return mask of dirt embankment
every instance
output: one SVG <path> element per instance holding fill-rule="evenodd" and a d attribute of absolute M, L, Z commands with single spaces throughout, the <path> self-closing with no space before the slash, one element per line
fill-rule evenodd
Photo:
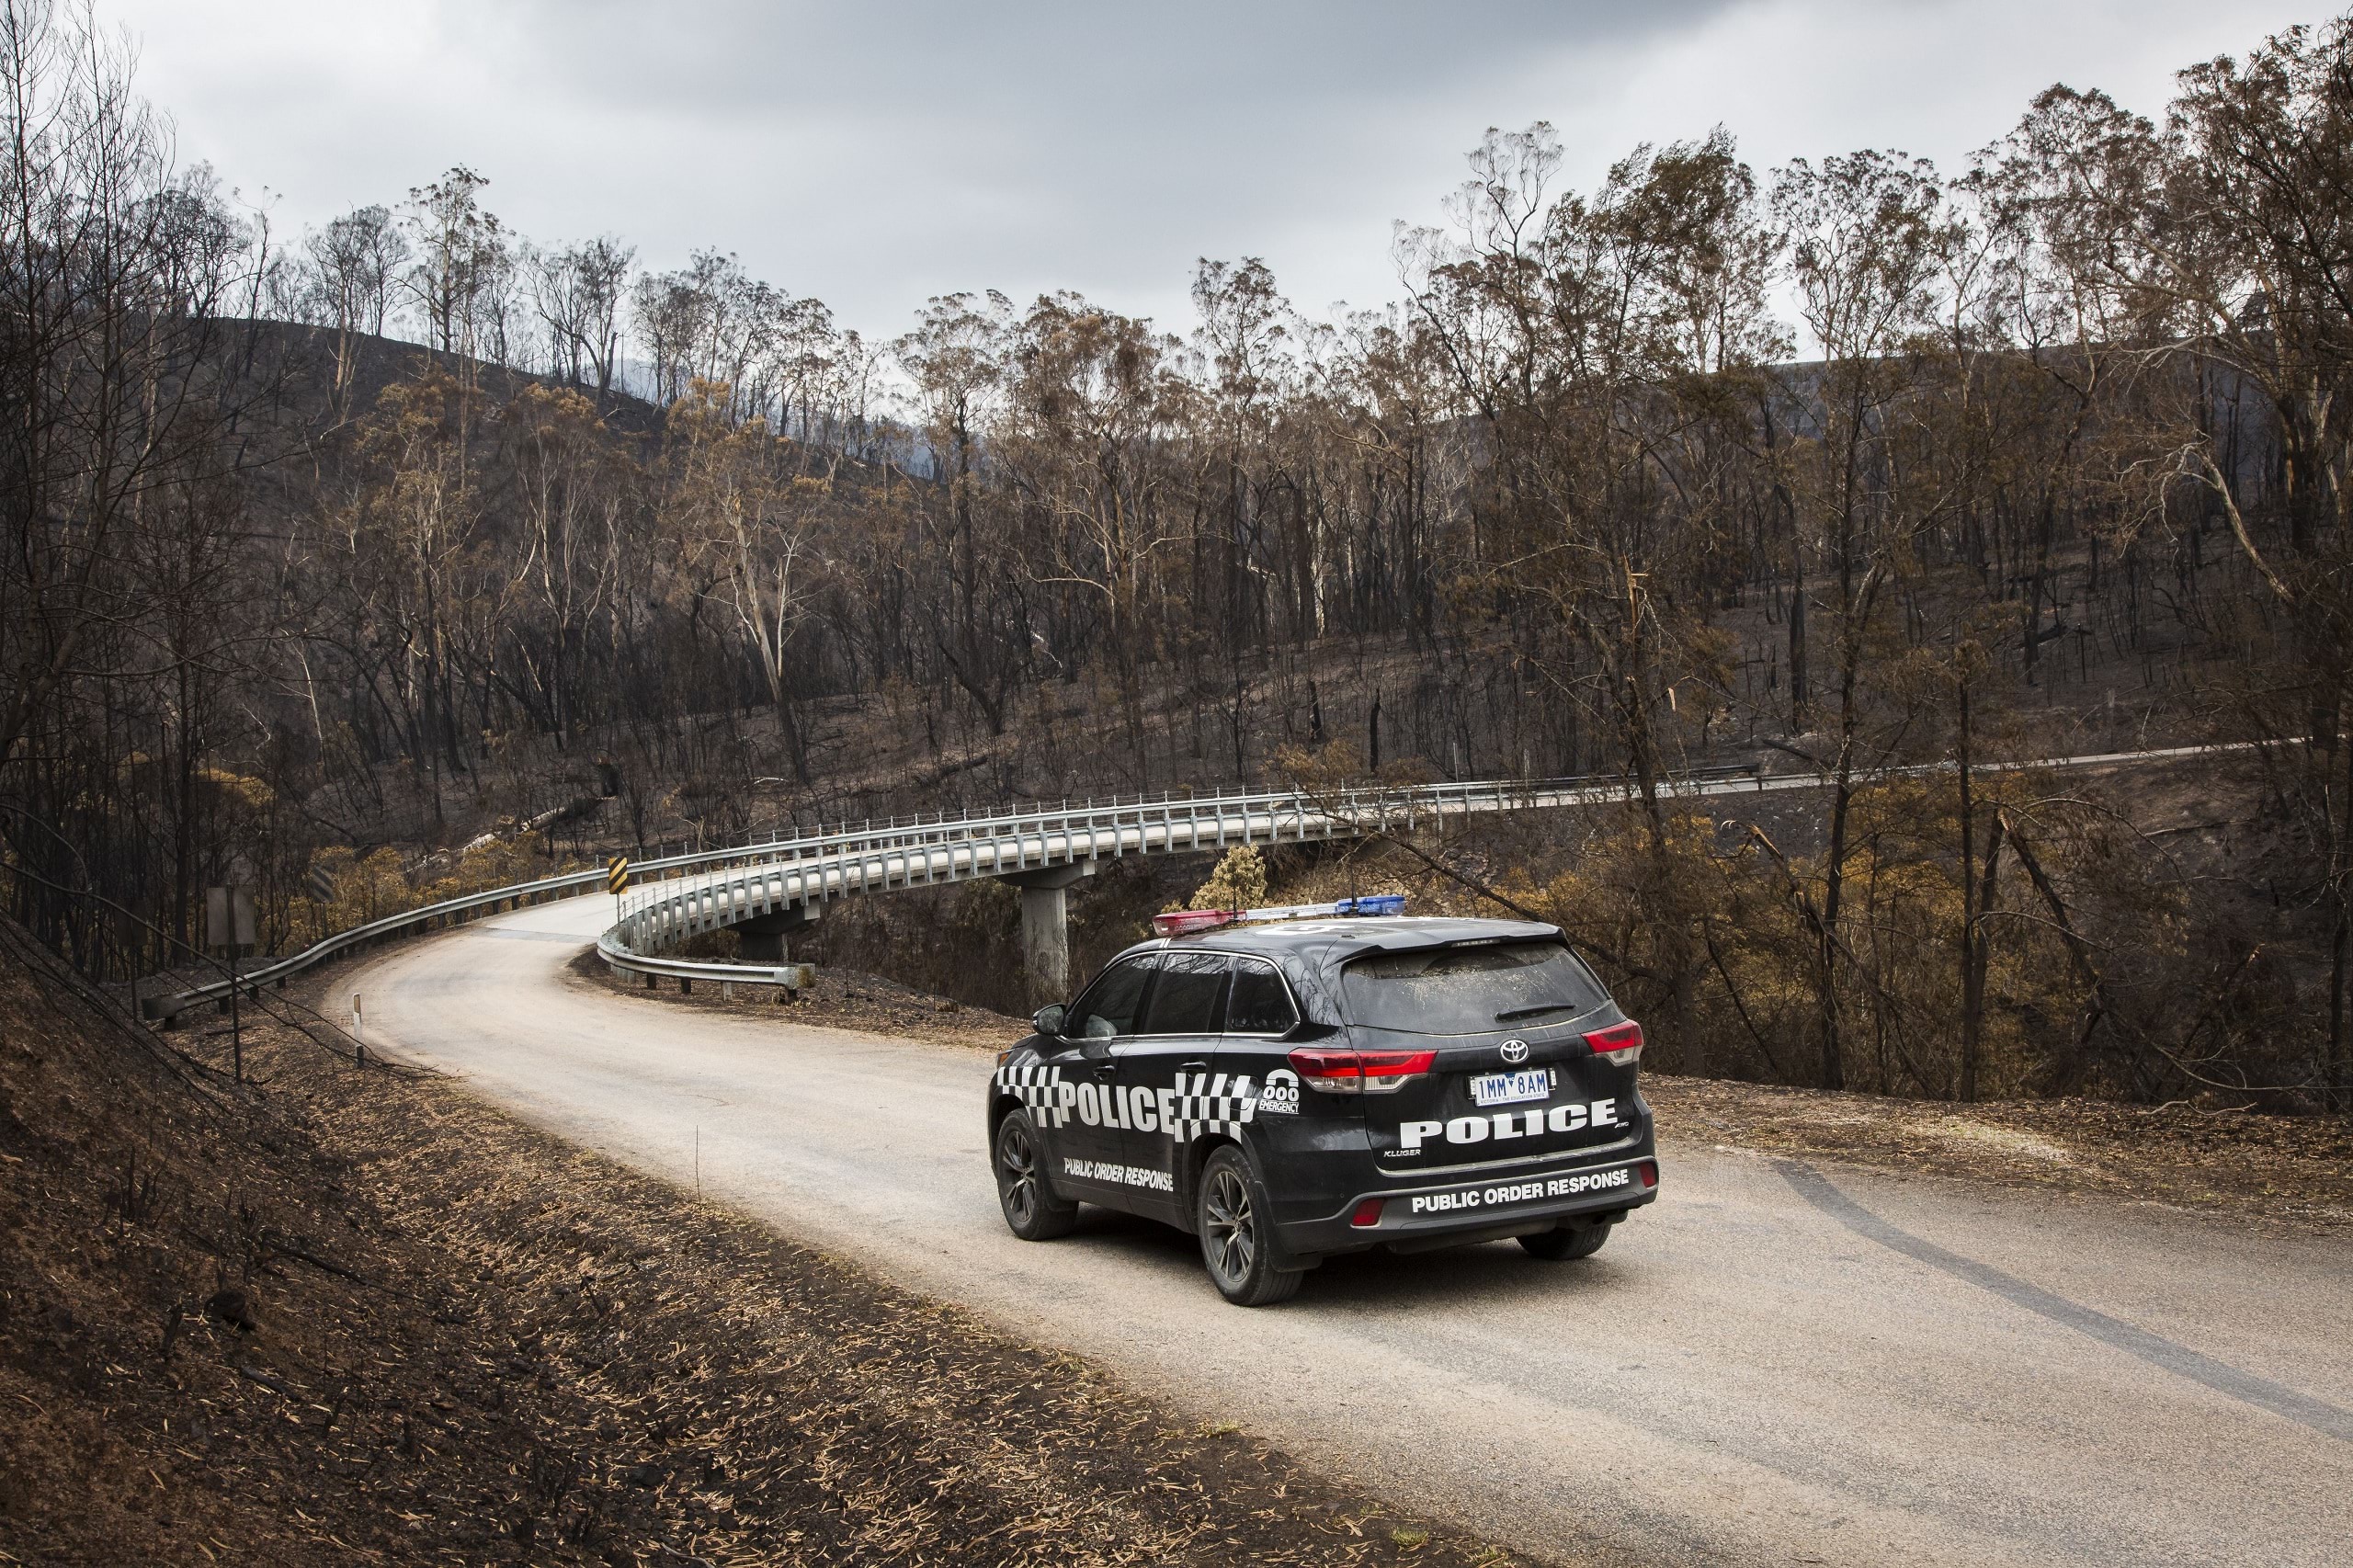
<path fill-rule="evenodd" d="M 193 1029 L 158 1040 L 86 994 L 11 926 L 0 929 L 0 1562 L 913 1563 L 1497 1563 L 1503 1554 L 1313 1475 L 1242 1433 L 1187 1426 L 1070 1359 L 1022 1345 L 669 1187 L 518 1127 L 447 1081 L 354 1067 L 275 1024 L 248 1029 L 245 1087 L 225 1080 L 226 1040 Z"/>

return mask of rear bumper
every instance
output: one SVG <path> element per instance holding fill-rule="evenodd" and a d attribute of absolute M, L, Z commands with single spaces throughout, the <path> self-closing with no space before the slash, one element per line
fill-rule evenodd
<path fill-rule="evenodd" d="M 1656 1155 L 1647 1150 L 1586 1164 L 1565 1164 L 1479 1180 L 1380 1188 L 1358 1194 L 1331 1215 L 1279 1224 L 1278 1234 L 1284 1250 L 1302 1259 L 1381 1247 L 1402 1252 L 1540 1232 L 1567 1221 L 1606 1214 L 1613 1217 L 1656 1199 L 1658 1177 Z M 1381 1213 L 1371 1224 L 1355 1223 L 1360 1207 L 1377 1201 Z"/>

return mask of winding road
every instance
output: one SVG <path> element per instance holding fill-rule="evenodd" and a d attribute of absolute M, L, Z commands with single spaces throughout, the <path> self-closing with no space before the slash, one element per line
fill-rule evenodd
<path fill-rule="evenodd" d="M 705 1193 L 1027 1338 L 1080 1354 L 1195 1418 L 1236 1421 L 1303 1457 L 1539 1559 L 1617 1563 L 2293 1564 L 2341 1568 L 2353 1561 L 2353 1242 L 2123 1204 L 1802 1165 L 1690 1142 L 1662 1125 L 1663 1193 L 1587 1264 L 1540 1266 L 1508 1243 L 1412 1257 L 1335 1259 L 1287 1306 L 1246 1312 L 1221 1301 L 1187 1237 L 1092 1209 L 1074 1237 L 1040 1246 L 1013 1240 L 999 1219 L 983 1156 L 982 1052 L 665 1005 L 592 985 L 567 968 L 609 916 L 604 899 L 577 899 L 500 916 L 397 949 L 335 986 L 364 994 L 369 1044 L 460 1074 L 483 1096 L 570 1141 L 680 1182 L 698 1167 Z"/>

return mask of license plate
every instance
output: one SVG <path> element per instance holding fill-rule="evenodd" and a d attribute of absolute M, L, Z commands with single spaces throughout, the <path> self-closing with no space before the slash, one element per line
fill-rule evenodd
<path fill-rule="evenodd" d="M 1485 1107 L 1543 1099 L 1549 1096 L 1552 1087 L 1550 1070 L 1542 1068 L 1531 1068 L 1512 1072 L 1474 1076 L 1470 1082 L 1474 1104 Z"/>

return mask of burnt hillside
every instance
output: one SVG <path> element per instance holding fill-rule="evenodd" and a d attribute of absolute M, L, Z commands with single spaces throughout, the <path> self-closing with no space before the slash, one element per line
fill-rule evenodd
<path fill-rule="evenodd" d="M 0 843 L 17 915 L 111 980 L 165 961 L 134 921 L 92 949 L 76 923 L 92 892 L 189 943 L 209 886 L 253 888 L 269 948 L 452 873 L 468 846 L 511 858 L 713 839 L 850 815 L 1265 781 L 1606 774 L 1637 797 L 1587 858 L 1631 913 L 1601 943 L 1669 1039 L 1701 1051 L 1712 1011 L 1778 1018 L 1768 1051 L 1793 1079 L 1840 1088 L 1884 1060 L 1901 1091 L 1976 1096 L 2008 975 L 2051 976 L 2032 1082 L 2163 1096 L 2211 1083 L 2338 1107 L 2353 1095 L 2353 819 L 2342 738 L 2353 693 L 2353 349 L 2343 291 L 2341 147 L 2353 115 L 2353 20 L 2287 34 L 2182 74 L 2165 130 L 2093 91 L 2044 92 L 1962 172 L 1872 150 L 1754 170 L 1729 131 L 1629 153 L 1586 190 L 1556 189 L 1565 151 L 1548 125 L 1486 137 L 1446 229 L 1415 234 L 1394 308 L 1313 321 L 1259 260 L 1201 262 L 1183 333 L 1063 293 L 941 295 L 877 344 L 715 251 L 648 273 L 619 241 L 531 246 L 505 228 L 468 168 L 281 246 L 210 184 L 184 177 L 119 56 L 55 17 L 15 42 L 27 91 L 0 177 L 40 223 L 0 244 L 0 405 L 18 412 L 0 456 Z M 2262 744 L 2285 942 L 2188 943 L 2197 887 L 2113 812 L 1994 767 L 2065 752 L 2208 740 Z M 1661 785 L 1725 762 L 1811 771 L 1825 782 L 1808 829 L 1722 842 Z M 2132 1028 L 2116 989 L 2140 971 L 2183 978 L 2176 1032 Z M 2289 1049 L 2242 1004 L 2286 947 Z M 1948 765 L 1951 787 L 1887 788 L 1889 767 Z M 2075 911 L 2138 908 L 2094 939 Z M 316 870 L 366 895 L 309 903 Z"/>
<path fill-rule="evenodd" d="M 1282 1454 L 1225 1430 L 1199 1431 L 1060 1356 L 1029 1349 L 680 1193 L 521 1129 L 443 1081 L 354 1064 L 268 1018 L 247 1024 L 247 1084 L 231 1082 L 222 1039 L 149 1036 L 0 919 L 0 1556 L 25 1564 L 530 1562 L 624 1568 L 678 1562 L 932 1562 L 942 1540 L 974 1564 L 1266 1561 L 1314 1564 L 1499 1562 L 1493 1550 L 1302 1471 Z"/>

